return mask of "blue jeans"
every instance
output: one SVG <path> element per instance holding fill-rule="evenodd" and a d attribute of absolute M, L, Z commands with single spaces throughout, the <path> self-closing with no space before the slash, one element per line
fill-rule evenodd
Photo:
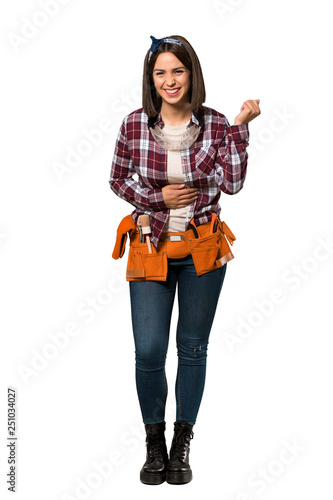
<path fill-rule="evenodd" d="M 168 275 L 166 281 L 129 281 L 132 320 L 135 348 L 136 374 L 136 385 L 143 421 L 146 424 L 163 422 L 165 418 L 165 407 L 168 389 L 165 371 L 165 364 L 168 346 L 171 317 L 176 289 L 178 282 L 178 299 L 179 313 L 176 339 L 177 343 L 178 365 L 176 384 L 176 420 L 195 424 L 202 397 L 205 383 L 207 351 L 209 336 L 226 271 L 227 264 L 198 278 L 191 255 L 181 259 L 168 259 Z"/>

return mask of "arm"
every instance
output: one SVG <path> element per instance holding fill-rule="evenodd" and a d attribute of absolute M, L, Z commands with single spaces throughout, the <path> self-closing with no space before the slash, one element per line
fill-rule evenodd
<path fill-rule="evenodd" d="M 125 118 L 122 123 L 117 137 L 113 160 L 112 162 L 109 182 L 111 190 L 121 198 L 138 208 L 143 210 L 160 211 L 167 209 L 163 199 L 162 188 L 155 189 L 141 186 L 140 183 L 134 180 L 133 176 L 136 172 L 128 148 L 126 137 Z"/>
<path fill-rule="evenodd" d="M 228 194 L 236 194 L 242 189 L 246 176 L 248 155 L 246 149 L 249 144 L 249 134 L 248 123 L 230 126 L 228 121 L 225 117 L 226 126 L 225 133 L 218 149 L 215 166 L 216 170 L 215 178 L 218 185 L 222 191 Z"/>

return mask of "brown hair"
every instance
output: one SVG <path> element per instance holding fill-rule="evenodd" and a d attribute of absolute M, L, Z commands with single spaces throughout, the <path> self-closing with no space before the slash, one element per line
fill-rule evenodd
<path fill-rule="evenodd" d="M 149 49 L 147 53 L 144 61 L 142 99 L 142 106 L 145 113 L 150 117 L 156 117 L 160 111 L 162 102 L 160 95 L 156 91 L 153 79 L 153 69 L 157 58 L 160 53 L 166 52 L 170 52 L 176 56 L 191 73 L 190 99 L 192 111 L 198 110 L 205 101 L 206 97 L 204 81 L 201 66 L 198 57 L 190 43 L 182 36 L 175 35 L 163 38 L 174 38 L 180 41 L 184 47 L 174 43 L 163 42 L 158 48 L 156 52 L 152 53 L 150 60 L 148 63 Z"/>

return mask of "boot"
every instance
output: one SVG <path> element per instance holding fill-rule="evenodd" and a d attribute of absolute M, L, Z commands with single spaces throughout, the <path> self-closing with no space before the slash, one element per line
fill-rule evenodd
<path fill-rule="evenodd" d="M 190 482 L 192 479 L 192 471 L 189 462 L 190 441 L 193 437 L 193 433 L 192 431 L 193 425 L 183 422 L 174 422 L 174 435 L 170 451 L 170 456 L 167 468 L 166 481 L 171 484 L 184 484 Z"/>
<path fill-rule="evenodd" d="M 146 443 L 147 447 L 146 460 L 140 472 L 140 481 L 145 484 L 157 485 L 164 482 L 166 477 L 166 470 L 168 457 L 164 432 L 165 432 L 165 422 L 154 424 L 145 424 L 146 436 Z"/>

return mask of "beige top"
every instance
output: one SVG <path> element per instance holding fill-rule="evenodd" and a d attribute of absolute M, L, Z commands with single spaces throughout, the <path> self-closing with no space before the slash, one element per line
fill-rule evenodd
<path fill-rule="evenodd" d="M 167 158 L 167 175 L 169 184 L 179 183 L 180 184 L 184 183 L 181 159 L 180 150 L 172 150 L 168 149 Z M 188 207 L 183 208 L 175 209 L 170 209 L 170 216 L 163 231 L 164 232 L 185 232 L 185 224 L 188 211 Z M 188 122 L 179 126 L 172 126 L 165 124 L 161 131 L 163 134 L 165 139 L 169 140 L 174 143 L 178 139 L 185 133 Z"/>

